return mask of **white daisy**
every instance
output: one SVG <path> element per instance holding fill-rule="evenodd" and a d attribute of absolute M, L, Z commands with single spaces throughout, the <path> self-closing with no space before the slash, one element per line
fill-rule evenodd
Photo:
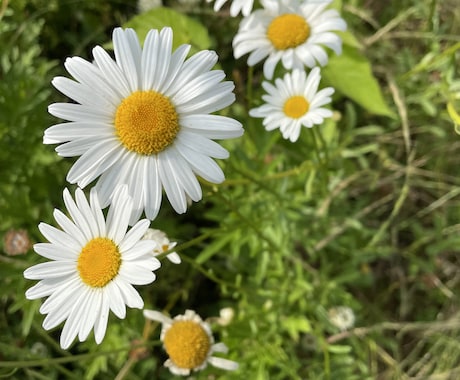
<path fill-rule="evenodd" d="M 328 310 L 329 321 L 341 331 L 344 331 L 350 329 L 354 326 L 355 322 L 355 315 L 353 311 L 350 307 L 346 306 L 338 306 L 332 308 Z"/>
<path fill-rule="evenodd" d="M 59 155 L 66 157 L 81 156 L 67 174 L 67 180 L 83 188 L 99 177 L 96 185 L 103 208 L 109 204 L 115 185 L 123 183 L 127 184 L 129 193 L 133 198 L 134 206 L 130 224 L 138 220 L 143 210 L 149 219 L 154 219 L 159 211 L 163 187 L 171 204 L 178 213 L 185 213 L 187 206 L 187 196 L 198 202 L 203 196 L 196 174 L 213 184 L 224 181 L 224 173 L 212 158 L 227 158 L 230 153 L 211 139 L 225 139 L 241 136 L 243 132 L 241 123 L 228 117 L 209 114 L 234 103 L 233 82 L 223 81 L 225 75 L 222 70 L 210 70 L 217 63 L 217 54 L 212 51 L 202 51 L 185 60 L 191 46 L 182 45 L 172 53 L 172 29 L 150 30 L 141 49 L 135 30 L 116 28 L 113 34 L 115 61 L 99 45 L 93 49 L 94 64 L 78 57 L 68 58 L 65 63 L 66 68 L 76 81 L 62 77 L 53 78 L 53 85 L 61 92 L 78 103 L 57 103 L 49 106 L 49 113 L 71 122 L 53 125 L 45 131 L 44 144 L 63 144 L 55 148 Z"/>
<path fill-rule="evenodd" d="M 236 17 L 239 13 L 240 11 L 244 16 L 248 16 L 251 12 L 253 7 L 253 0 L 232 0 L 232 3 L 230 7 L 230 14 L 232 17 Z M 227 1 L 228 0 L 215 0 L 214 9 L 214 11 L 219 11 Z M 214 1 L 212 0 L 207 0 L 208 3 Z"/>
<path fill-rule="evenodd" d="M 250 52 L 247 64 L 253 66 L 267 57 L 263 67 L 265 78 L 271 79 L 278 61 L 282 61 L 283 66 L 287 69 L 310 67 L 316 66 L 317 62 L 321 65 L 325 65 L 328 61 L 328 56 L 321 44 L 331 49 L 337 54 L 341 54 L 342 44 L 341 38 L 330 31 L 342 31 L 346 29 L 346 24 L 336 10 L 324 10 L 332 0 L 307 0 L 301 1 L 279 0 L 260 0 L 263 8 L 255 11 L 248 17 L 243 19 L 240 25 L 239 30 L 233 41 L 234 55 L 236 59 Z"/>
<path fill-rule="evenodd" d="M 177 244 L 177 242 L 171 242 L 165 232 L 161 231 L 161 230 L 149 228 L 144 235 L 142 239 L 146 239 L 155 241 L 156 245 L 153 251 L 153 255 L 157 256 L 161 254 L 174 248 Z M 172 263 L 177 264 L 181 264 L 181 258 L 177 252 L 171 252 L 166 256 Z"/>
<path fill-rule="evenodd" d="M 169 358 L 164 364 L 173 374 L 187 376 L 193 371 L 198 371 L 206 368 L 208 363 L 216 367 L 227 370 L 234 370 L 238 369 L 238 363 L 219 357 L 212 356 L 215 353 L 227 353 L 228 349 L 224 343 L 214 343 L 214 339 L 209 324 L 203 321 L 200 316 L 191 310 L 186 310 L 184 315 L 178 315 L 172 319 L 157 311 L 151 310 L 144 310 L 143 313 L 146 318 L 155 321 L 160 322 L 162 326 L 160 337 Z"/>
<path fill-rule="evenodd" d="M 325 118 L 332 116 L 332 111 L 321 107 L 331 102 L 331 95 L 335 92 L 331 86 L 323 89 L 318 92 L 318 88 L 321 77 L 319 67 L 314 67 L 307 77 L 305 71 L 295 70 L 291 73 L 286 73 L 283 79 L 277 78 L 275 81 L 275 86 L 265 81 L 261 84 L 267 93 L 261 97 L 266 103 L 257 108 L 251 109 L 249 113 L 251 117 L 257 117 L 264 118 L 263 123 L 267 131 L 269 131 L 279 128 L 284 138 L 294 142 L 299 138 L 301 127 L 304 126 L 310 128 L 315 124 L 321 124 Z"/>
<path fill-rule="evenodd" d="M 34 249 L 38 254 L 53 261 L 37 264 L 24 271 L 24 278 L 41 281 L 26 291 L 26 298 L 31 299 L 48 297 L 41 307 L 40 312 L 47 315 L 42 326 L 47 330 L 54 328 L 66 319 L 60 339 L 61 346 L 66 350 L 78 334 L 79 341 L 85 341 L 94 326 L 95 341 L 99 344 L 103 339 L 106 331 L 109 309 L 120 319 L 125 318 L 126 310 L 125 305 L 132 308 L 143 308 L 143 300 L 133 286 L 148 284 L 155 280 L 154 270 L 160 268 L 160 262 L 149 253 L 155 246 L 155 242 L 141 239 L 151 222 L 145 218 L 138 222 L 127 232 L 129 218 L 132 212 L 133 202 L 125 186 L 119 186 L 115 192 L 112 204 L 108 212 L 106 221 L 100 206 L 96 189 L 91 189 L 89 204 L 81 188 L 77 189 L 75 195 L 76 203 L 66 188 L 63 195 L 70 218 L 59 210 L 54 210 L 54 216 L 61 229 L 40 222 L 39 229 L 49 242 L 35 244 Z"/>

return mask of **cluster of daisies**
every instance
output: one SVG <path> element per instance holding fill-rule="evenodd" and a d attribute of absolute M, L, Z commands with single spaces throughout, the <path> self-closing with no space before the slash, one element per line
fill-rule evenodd
<path fill-rule="evenodd" d="M 105 335 L 110 311 L 119 318 L 126 318 L 126 307 L 142 309 L 145 304 L 134 286 L 150 284 L 156 279 L 155 271 L 161 266 L 158 256 L 164 254 L 172 262 L 178 264 L 182 261 L 165 233 L 148 228 L 159 212 L 163 189 L 172 206 L 178 213 L 184 213 L 190 200 L 198 201 L 203 197 L 197 175 L 215 184 L 224 181 L 224 174 L 213 158 L 227 158 L 230 153 L 213 140 L 240 137 L 243 132 L 242 125 L 232 118 L 211 114 L 234 103 L 233 82 L 224 81 L 225 74 L 220 70 L 212 70 L 218 59 L 214 51 L 202 51 L 187 58 L 191 46 L 183 45 L 172 51 L 173 32 L 170 28 L 149 31 L 142 48 L 134 30 L 117 28 L 113 32 L 114 59 L 99 45 L 93 49 L 93 63 L 78 57 L 67 58 L 64 66 L 73 78 L 57 77 L 51 83 L 74 102 L 49 105 L 50 114 L 68 121 L 48 128 L 44 135 L 44 144 L 59 144 L 55 151 L 62 157 L 79 157 L 69 171 L 67 181 L 78 186 L 73 197 L 68 189 L 64 189 L 63 196 L 68 215 L 56 209 L 53 214 L 59 228 L 41 222 L 38 229 L 49 242 L 34 244 L 35 252 L 50 260 L 30 267 L 24 273 L 25 278 L 40 281 L 25 292 L 28 299 L 47 297 L 39 311 L 46 316 L 42 326 L 49 331 L 65 321 L 60 338 L 61 348 L 68 349 L 77 337 L 81 341 L 86 340 L 93 329 L 96 343 L 101 343 Z M 190 311 L 171 320 L 145 309 L 145 315 L 163 323 L 162 339 L 169 357 L 166 364 L 173 373 L 184 375 L 203 368 L 209 363 L 230 370 L 238 368 L 236 363 L 212 355 L 227 351 L 223 343 L 214 343 L 209 324 Z M 94 182 L 87 198 L 82 190 Z"/>
<path fill-rule="evenodd" d="M 50 104 L 49 113 L 66 121 L 52 126 L 44 132 L 44 144 L 58 144 L 56 151 L 61 157 L 78 157 L 67 175 L 67 182 L 78 185 L 73 197 L 68 188 L 62 192 L 67 215 L 56 208 L 53 215 L 59 228 L 41 222 L 38 229 L 49 242 L 34 244 L 34 251 L 49 261 L 32 266 L 23 273 L 26 278 L 40 281 L 25 292 L 28 299 L 47 298 L 39 310 L 45 317 L 43 327 L 49 331 L 64 322 L 60 340 L 61 347 L 67 350 L 75 340 L 85 341 L 93 330 L 96 343 L 100 343 L 105 335 L 110 311 L 119 318 L 126 318 L 126 307 L 142 309 L 145 304 L 134 286 L 153 283 L 160 265 L 159 254 L 177 265 L 182 260 L 164 232 L 150 229 L 150 224 L 158 215 L 164 193 L 177 213 L 185 213 L 190 202 L 202 200 L 202 191 L 197 176 L 216 184 L 224 181 L 224 174 L 214 159 L 226 159 L 230 153 L 214 140 L 237 138 L 244 134 L 241 123 L 229 117 L 213 114 L 235 102 L 234 83 L 225 80 L 224 71 L 212 69 L 218 61 L 214 51 L 202 51 L 188 57 L 190 45 L 182 45 L 172 51 L 173 31 L 168 27 L 148 32 L 142 47 L 134 30 L 117 28 L 113 32 L 114 58 L 100 46 L 94 47 L 92 62 L 78 57 L 67 58 L 65 67 L 72 78 L 56 77 L 51 84 L 74 102 Z M 262 8 L 252 12 L 253 0 L 234 0 L 230 7 L 231 16 L 237 16 L 241 10 L 244 16 L 233 42 L 235 58 L 249 53 L 248 65 L 252 66 L 265 59 L 263 72 L 267 80 L 272 80 L 278 60 L 288 72 L 274 83 L 263 82 L 265 104 L 250 111 L 252 117 L 263 117 L 266 130 L 279 128 L 285 138 L 297 141 L 302 126 L 311 127 L 331 115 L 331 111 L 321 107 L 331 101 L 332 87 L 318 91 L 321 70 L 315 64 L 326 65 L 328 57 L 322 45 L 340 53 L 341 39 L 331 31 L 345 29 L 345 23 L 334 10 L 325 10 L 331 0 L 260 0 Z M 237 363 L 213 355 L 228 351 L 224 343 L 215 343 L 209 324 L 190 309 L 172 319 L 156 311 L 144 309 L 144 317 L 162 323 L 161 338 L 169 358 L 165 364 L 174 374 L 187 375 L 210 364 L 228 370 L 237 369 Z M 219 10 L 226 0 L 216 0 L 214 9 Z M 313 69 L 307 75 L 305 66 Z M 82 190 L 89 187 L 89 196 Z"/>
<path fill-rule="evenodd" d="M 324 119 L 332 116 L 332 110 L 323 107 L 331 102 L 331 96 L 334 92 L 334 88 L 328 87 L 318 91 L 321 78 L 320 67 L 328 64 L 328 56 L 325 47 L 340 55 L 342 48 L 341 38 L 333 31 L 345 31 L 346 24 L 337 11 L 332 9 L 326 9 L 333 0 L 259 0 L 262 8 L 252 11 L 254 0 L 233 0 L 230 9 L 231 16 L 236 16 L 241 11 L 244 16 L 241 22 L 237 33 L 233 40 L 234 57 L 239 58 L 248 53 L 247 65 L 253 66 L 263 61 L 263 73 L 266 80 L 261 84 L 266 92 L 262 97 L 265 103 L 249 112 L 250 116 L 263 119 L 263 124 L 268 131 L 279 129 L 283 137 L 293 142 L 298 140 L 302 126 L 310 128 L 317 124 L 323 123 Z M 279 60 L 286 72 L 282 78 L 275 78 L 274 85 L 272 82 Z M 215 0 L 214 9 L 219 10 L 227 0 Z M 304 68 L 311 69 L 308 74 Z"/>

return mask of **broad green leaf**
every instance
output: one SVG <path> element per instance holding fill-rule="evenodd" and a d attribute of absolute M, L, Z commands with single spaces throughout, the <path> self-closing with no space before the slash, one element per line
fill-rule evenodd
<path fill-rule="evenodd" d="M 322 70 L 322 75 L 326 83 L 332 86 L 338 91 L 351 99 L 370 112 L 378 115 L 389 116 L 395 116 L 384 100 L 379 84 L 372 73 L 370 64 L 366 57 L 353 47 L 345 44 L 343 48 L 343 53 L 339 56 L 332 56 L 328 64 Z"/>
<path fill-rule="evenodd" d="M 174 49 L 183 44 L 190 44 L 192 47 L 192 51 L 196 51 L 209 49 L 211 45 L 211 41 L 207 29 L 199 22 L 187 16 L 172 9 L 163 7 L 158 7 L 134 17 L 123 26 L 135 29 L 142 42 L 150 29 L 161 29 L 168 26 L 173 29 L 173 47 Z"/>

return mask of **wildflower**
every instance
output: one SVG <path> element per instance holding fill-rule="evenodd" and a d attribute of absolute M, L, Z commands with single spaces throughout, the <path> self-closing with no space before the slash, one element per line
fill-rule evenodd
<path fill-rule="evenodd" d="M 223 358 L 213 356 L 215 352 L 226 353 L 228 350 L 224 343 L 214 343 L 214 339 L 209 324 L 203 321 L 200 316 L 191 310 L 186 310 L 185 314 L 177 316 L 171 319 L 159 312 L 151 310 L 144 310 L 144 316 L 148 319 L 162 323 L 160 338 L 169 357 L 164 365 L 169 368 L 173 374 L 187 376 L 193 371 L 198 371 L 204 369 L 208 363 L 216 367 L 227 370 L 235 370 L 239 367 L 237 363 Z"/>
<path fill-rule="evenodd" d="M 171 242 L 167 236 L 163 231 L 156 229 L 149 228 L 144 235 L 143 239 L 154 240 L 157 244 L 153 251 L 153 255 L 157 256 L 161 254 L 174 248 L 177 244 L 177 242 Z M 177 252 L 171 252 L 166 256 L 172 263 L 177 264 L 181 264 L 181 259 Z"/>
<path fill-rule="evenodd" d="M 226 326 L 230 324 L 234 317 L 235 313 L 233 309 L 234 308 L 228 307 L 221 309 L 219 313 L 219 318 L 217 318 L 217 323 L 222 326 Z"/>
<path fill-rule="evenodd" d="M 341 331 L 347 330 L 353 327 L 355 322 L 355 315 L 353 311 L 350 307 L 344 306 L 338 306 L 332 308 L 328 310 L 329 321 Z"/>
<path fill-rule="evenodd" d="M 162 6 L 162 0 L 138 0 L 137 5 L 137 6 L 139 13 L 143 13 L 148 11 Z"/>
<path fill-rule="evenodd" d="M 310 128 L 315 124 L 321 124 L 325 118 L 332 116 L 332 111 L 321 107 L 331 102 L 330 96 L 334 93 L 334 89 L 330 87 L 317 91 L 321 77 L 319 67 L 314 67 L 307 77 L 305 71 L 295 70 L 291 73 L 286 73 L 283 79 L 279 78 L 275 79 L 275 86 L 265 81 L 261 84 L 267 93 L 261 97 L 266 103 L 257 108 L 251 109 L 249 114 L 254 117 L 264 117 L 263 124 L 268 132 L 269 131 L 279 128 L 284 138 L 294 142 L 299 138 L 300 132 L 302 126 Z"/>
<path fill-rule="evenodd" d="M 54 328 L 66 319 L 60 339 L 61 348 L 67 349 L 78 334 L 79 341 L 86 340 L 93 326 L 96 343 L 100 343 L 105 335 L 108 317 L 110 309 L 118 318 L 125 319 L 126 311 L 125 305 L 132 308 L 143 308 L 143 300 L 133 286 L 148 284 L 155 280 L 154 270 L 160 268 L 160 262 L 149 253 L 156 246 L 153 241 L 141 240 L 150 223 L 147 219 L 140 220 L 127 232 L 129 216 L 132 210 L 133 202 L 127 191 L 127 186 L 119 186 L 115 192 L 114 198 L 105 221 L 99 202 L 96 189 L 91 190 L 89 203 L 81 189 L 77 189 L 75 193 L 76 203 L 66 188 L 63 195 L 70 218 L 59 210 L 54 210 L 54 216 L 61 229 L 40 222 L 39 229 L 49 242 L 35 244 L 34 249 L 38 254 L 53 261 L 37 264 L 24 271 L 24 278 L 41 281 L 26 291 L 26 298 L 31 299 L 48 297 L 41 307 L 40 312 L 47 315 L 42 326 L 47 330 Z"/>
<path fill-rule="evenodd" d="M 253 7 L 253 0 L 233 0 L 231 5 L 230 8 L 230 14 L 232 17 L 236 17 L 239 13 L 240 11 L 244 16 L 248 16 L 251 12 Z M 226 2 L 228 0 L 215 0 L 214 9 L 214 11 L 217 11 L 221 9 Z M 214 0 L 207 0 L 208 3 Z"/>
<path fill-rule="evenodd" d="M 263 68 L 266 79 L 272 79 L 276 65 L 281 59 L 283 66 L 287 69 L 303 69 L 304 65 L 311 68 L 318 64 L 325 65 L 328 61 L 328 56 L 322 46 L 323 45 L 331 49 L 337 54 L 341 54 L 342 44 L 340 37 L 330 31 L 342 31 L 346 29 L 346 25 L 344 21 L 335 10 L 324 10 L 332 0 L 317 1 L 311 0 L 296 1 L 282 0 L 260 0 L 263 8 L 255 11 L 248 17 L 243 19 L 240 25 L 239 30 L 233 41 L 234 55 L 236 59 L 250 52 L 247 65 L 253 66 L 267 57 Z"/>
<path fill-rule="evenodd" d="M 4 250 L 7 255 L 12 256 L 24 254 L 28 252 L 32 245 L 27 231 L 22 229 L 17 230 L 15 229 L 10 229 L 5 233 L 3 240 Z"/>
<path fill-rule="evenodd" d="M 66 60 L 65 67 L 76 81 L 62 77 L 54 78 L 52 82 L 57 89 L 78 103 L 56 103 L 49 106 L 49 112 L 53 115 L 70 121 L 52 126 L 45 131 L 44 144 L 63 144 L 55 148 L 59 155 L 66 157 L 80 156 L 68 173 L 67 180 L 83 188 L 99 177 L 96 184 L 102 207 L 106 207 L 110 203 L 115 185 L 126 183 L 134 205 L 130 220 L 131 225 L 137 221 L 144 210 L 147 218 L 153 220 L 159 212 L 163 188 L 174 209 L 179 213 L 185 213 L 187 206 L 187 196 L 196 202 L 202 198 L 202 191 L 196 175 L 212 183 L 221 183 L 224 179 L 224 174 L 213 158 L 228 158 L 229 152 L 211 139 L 238 138 L 243 132 L 241 123 L 228 117 L 209 114 L 234 103 L 233 82 L 223 81 L 225 75 L 222 70 L 210 70 L 217 63 L 217 54 L 212 51 L 202 51 L 185 60 L 191 46 L 182 45 L 172 53 L 172 28 L 148 31 L 143 50 L 133 29 L 116 28 L 113 33 L 115 61 L 99 45 L 93 49 L 94 64 L 75 56 Z"/>

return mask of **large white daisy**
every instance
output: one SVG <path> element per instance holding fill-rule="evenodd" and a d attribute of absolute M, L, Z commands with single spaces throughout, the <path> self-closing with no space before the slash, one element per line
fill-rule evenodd
<path fill-rule="evenodd" d="M 160 337 L 169 358 L 164 364 L 173 374 L 187 376 L 193 371 L 199 371 L 205 368 L 208 363 L 216 367 L 227 370 L 234 370 L 238 369 L 238 363 L 219 357 L 212 355 L 215 353 L 227 353 L 228 349 L 224 343 L 214 343 L 214 339 L 210 325 L 202 320 L 201 317 L 192 310 L 186 310 L 184 315 L 177 315 L 172 319 L 157 311 L 151 310 L 144 310 L 144 316 L 149 319 L 155 321 L 160 322 L 162 326 Z"/>
<path fill-rule="evenodd" d="M 332 116 L 332 111 L 321 107 L 331 102 L 331 95 L 335 92 L 331 86 L 318 91 L 318 87 L 321 79 L 320 69 L 316 66 L 307 76 L 306 72 L 297 69 L 290 73 L 286 73 L 283 79 L 279 78 L 275 79 L 275 86 L 269 82 L 265 81 L 261 84 L 267 93 L 261 97 L 266 103 L 257 108 L 251 109 L 249 113 L 252 117 L 264 118 L 263 124 L 268 131 L 279 128 L 284 138 L 294 143 L 299 137 L 302 126 L 310 128 L 317 124 L 321 124 L 325 118 Z"/>
<path fill-rule="evenodd" d="M 241 12 L 244 16 L 248 16 L 251 12 L 253 7 L 253 0 L 231 0 L 232 2 L 231 6 L 230 7 L 230 16 L 235 17 Z M 215 0 L 214 8 L 214 12 L 220 10 L 227 1 L 228 0 Z M 214 1 L 212 0 L 207 0 L 208 3 Z"/>
<path fill-rule="evenodd" d="M 66 188 L 63 195 L 70 218 L 59 210 L 54 210 L 54 216 L 61 229 L 40 222 L 39 229 L 49 242 L 35 244 L 34 249 L 38 254 L 53 261 L 37 264 L 24 271 L 25 279 L 42 280 L 26 291 L 26 298 L 33 299 L 48 297 L 41 307 L 40 312 L 47 315 L 42 326 L 47 330 L 54 328 L 66 319 L 60 339 L 61 346 L 66 350 L 78 334 L 79 341 L 85 341 L 93 327 L 96 342 L 100 343 L 105 335 L 108 317 L 110 309 L 118 317 L 123 319 L 126 314 L 126 306 L 133 308 L 143 308 L 143 300 L 133 286 L 148 284 L 155 280 L 154 270 L 160 268 L 160 262 L 150 254 L 156 245 L 154 241 L 141 240 L 150 223 L 147 219 L 140 220 L 127 232 L 129 218 L 132 212 L 133 202 L 125 186 L 119 186 L 115 192 L 112 204 L 108 212 L 106 221 L 100 206 L 96 190 L 91 188 L 89 204 L 81 188 L 77 189 L 75 195 L 76 203 Z"/>
<path fill-rule="evenodd" d="M 220 70 L 211 70 L 218 60 L 214 51 L 202 51 L 185 60 L 191 46 L 182 45 L 172 53 L 172 29 L 150 30 L 141 49 L 135 30 L 116 28 L 113 34 L 115 61 L 99 45 L 93 49 L 94 63 L 89 62 L 79 57 L 68 58 L 64 65 L 76 81 L 62 77 L 53 78 L 53 85 L 64 94 L 78 103 L 57 103 L 49 106 L 49 113 L 71 122 L 54 125 L 45 131 L 44 144 L 63 144 L 55 148 L 59 155 L 66 157 L 81 156 L 67 174 L 67 180 L 83 188 L 99 177 L 96 185 L 103 208 L 109 204 L 115 185 L 122 183 L 127 184 L 129 193 L 133 198 L 134 206 L 130 224 L 138 220 L 143 210 L 149 219 L 154 219 L 159 211 L 163 187 L 171 204 L 178 213 L 185 213 L 187 206 L 187 196 L 194 201 L 202 199 L 202 192 L 196 174 L 213 184 L 224 181 L 224 173 L 212 158 L 227 158 L 230 153 L 211 139 L 224 139 L 237 137 L 243 134 L 242 125 L 232 118 L 210 114 L 234 103 L 233 82 L 223 81 L 225 74 Z"/>
<path fill-rule="evenodd" d="M 234 55 L 236 59 L 250 52 L 247 64 L 253 66 L 267 57 L 264 63 L 264 74 L 267 79 L 272 79 L 276 65 L 281 59 L 283 66 L 287 69 L 313 67 L 318 64 L 325 65 L 328 61 L 328 56 L 322 45 L 331 49 L 337 54 L 341 54 L 342 44 L 341 38 L 330 31 L 342 31 L 346 29 L 346 24 L 337 11 L 330 9 L 324 10 L 332 0 L 306 0 L 302 1 L 280 0 L 260 0 L 263 8 L 255 11 L 248 17 L 244 18 L 240 24 L 239 30 L 233 41 Z"/>

